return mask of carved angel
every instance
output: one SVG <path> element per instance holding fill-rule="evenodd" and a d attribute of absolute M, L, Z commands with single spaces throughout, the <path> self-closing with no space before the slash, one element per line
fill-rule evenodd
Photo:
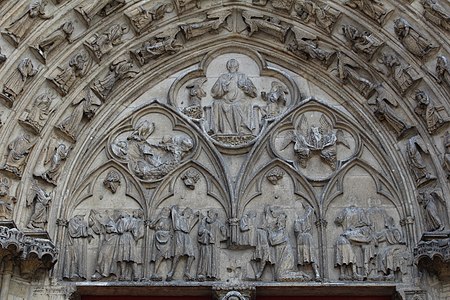
<path fill-rule="evenodd" d="M 309 159 L 314 152 L 319 152 L 321 158 L 323 158 L 328 165 L 334 170 L 336 169 L 336 143 L 340 143 L 350 149 L 350 145 L 346 140 L 342 130 L 337 130 L 335 133 L 332 125 L 324 115 L 321 116 L 319 121 L 320 125 L 309 126 L 306 116 L 302 115 L 296 129 L 290 132 L 282 143 L 281 150 L 285 149 L 290 143 L 294 143 L 294 151 L 298 157 L 301 167 L 306 168 Z"/>
<path fill-rule="evenodd" d="M 288 89 L 277 81 L 273 81 L 271 84 L 271 90 L 268 92 L 261 92 L 261 98 L 267 102 L 266 115 L 267 118 L 274 117 L 278 115 L 282 112 L 285 107 L 287 103 L 287 94 L 289 93 Z"/>
<path fill-rule="evenodd" d="M 48 192 L 38 185 L 37 181 L 34 181 L 31 188 L 31 192 L 28 196 L 27 201 L 27 206 L 34 205 L 33 213 L 27 226 L 27 228 L 34 229 L 44 229 L 48 221 L 48 216 L 49 206 L 52 199 L 52 192 Z"/>

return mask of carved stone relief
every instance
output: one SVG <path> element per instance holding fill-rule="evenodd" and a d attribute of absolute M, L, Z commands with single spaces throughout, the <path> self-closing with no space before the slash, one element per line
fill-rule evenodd
<path fill-rule="evenodd" d="M 382 208 L 371 208 L 365 209 L 354 206 L 343 208 L 334 221 L 336 226 L 342 227 L 343 232 L 336 240 L 336 259 L 335 264 L 340 270 L 339 280 L 353 280 L 360 281 L 364 280 L 383 281 L 391 281 L 396 280 L 397 273 L 405 273 L 405 255 L 407 255 L 403 234 L 396 226 L 392 217 Z"/>
<path fill-rule="evenodd" d="M 35 51 L 36 55 L 41 61 L 45 63 L 48 57 L 53 51 L 57 49 L 66 41 L 70 43 L 74 42 L 73 41 L 72 36 L 74 30 L 74 26 L 72 21 L 68 21 L 63 24 L 57 29 L 45 38 L 39 42 L 36 46 L 30 47 Z"/>
<path fill-rule="evenodd" d="M 442 115 L 445 110 L 442 106 L 435 106 L 435 105 L 426 92 L 422 90 L 418 90 L 415 94 L 415 98 L 416 103 L 415 112 L 423 118 L 425 124 L 427 129 L 430 134 L 434 134 L 438 130 L 449 122 L 449 118 L 444 118 Z"/>
<path fill-rule="evenodd" d="M 104 186 L 113 193 L 116 193 L 118 188 L 121 184 L 121 180 L 120 175 L 116 170 L 113 170 L 109 171 L 106 177 L 103 182 Z"/>
<path fill-rule="evenodd" d="M 424 10 L 423 14 L 425 18 L 434 24 L 446 30 L 450 30 L 450 13 L 446 8 L 441 5 L 440 1 L 436 0 L 421 0 Z"/>
<path fill-rule="evenodd" d="M 394 29 L 396 34 L 398 38 L 405 48 L 413 54 L 421 58 L 428 54 L 432 51 L 437 48 L 431 41 L 422 35 L 416 30 L 403 18 L 395 19 L 394 25 Z"/>
<path fill-rule="evenodd" d="M 12 43 L 16 47 L 20 44 L 25 37 L 30 33 L 35 24 L 38 19 L 49 19 L 53 16 L 46 13 L 47 0 L 30 0 L 26 10 L 15 19 L 2 31 L 2 35 Z"/>
<path fill-rule="evenodd" d="M 438 56 L 437 58 L 435 70 L 438 83 L 443 84 L 446 86 L 450 88 L 450 71 L 448 63 L 448 60 L 446 56 Z"/>
<path fill-rule="evenodd" d="M 123 163 L 127 164 L 131 172 L 144 181 L 154 182 L 161 179 L 177 167 L 188 157 L 195 151 L 195 144 L 192 138 L 181 132 L 167 132 L 165 136 L 160 136 L 164 129 L 163 125 L 156 124 L 145 119 L 135 124 L 131 131 L 124 132 L 117 136 L 112 138 L 109 146 L 111 155 Z"/>
<path fill-rule="evenodd" d="M 375 100 L 374 114 L 380 122 L 385 122 L 388 126 L 391 129 L 396 133 L 397 139 L 401 139 L 416 131 L 415 127 L 411 126 L 404 121 L 394 110 L 393 106 L 396 106 L 396 102 L 384 97 L 380 97 Z"/>
<path fill-rule="evenodd" d="M 93 1 L 85 1 L 79 6 L 75 8 L 75 10 L 89 26 L 95 16 L 98 15 L 102 17 L 107 16 L 112 13 L 117 9 L 126 4 L 126 0 L 97 0 Z"/>
<path fill-rule="evenodd" d="M 78 79 L 84 77 L 89 70 L 91 64 L 89 58 L 86 53 L 82 51 L 71 58 L 67 67 L 63 68 L 52 78 L 48 78 L 49 82 L 53 84 L 56 88 L 59 93 L 64 96 L 68 94 Z"/>
<path fill-rule="evenodd" d="M 382 1 L 374 0 L 344 0 L 344 4 L 354 9 L 358 10 L 365 15 L 380 24 L 382 24 L 388 15 L 391 11 L 386 8 Z"/>
<path fill-rule="evenodd" d="M 90 120 L 94 117 L 96 112 L 102 104 L 100 100 L 99 100 L 91 94 L 90 89 L 84 91 L 84 96 L 74 100 L 73 105 L 74 107 L 71 113 L 60 122 L 56 126 L 60 131 L 68 136 L 71 140 L 75 142 L 77 138 L 81 123 L 83 118 Z"/>
<path fill-rule="evenodd" d="M 9 76 L 4 83 L 2 92 L 0 94 L 0 98 L 4 100 L 9 107 L 12 107 L 23 90 L 29 79 L 33 77 L 38 73 L 38 69 L 35 68 L 31 59 L 29 58 L 24 58 L 12 72 Z"/>
<path fill-rule="evenodd" d="M 376 51 L 385 43 L 378 38 L 372 33 L 367 31 L 360 31 L 355 27 L 351 25 L 342 25 L 342 32 L 344 36 L 348 42 L 351 46 L 352 50 L 359 54 L 363 54 L 366 58 L 371 59 Z"/>
<path fill-rule="evenodd" d="M 33 148 L 37 141 L 37 137 L 33 136 L 28 133 L 23 133 L 11 141 L 8 145 L 8 152 L 5 163 L 3 164 L 1 168 L 13 174 L 18 177 L 22 177 L 23 171 L 27 162 L 28 156 Z"/>
<path fill-rule="evenodd" d="M 249 11 L 243 11 L 242 14 L 244 21 L 247 25 L 248 35 L 251 36 L 256 32 L 262 32 L 271 36 L 275 38 L 281 42 L 284 42 L 287 33 L 290 27 L 291 26 L 283 24 L 280 20 L 275 17 L 270 16 L 266 16 L 258 14 L 255 14 Z"/>
<path fill-rule="evenodd" d="M 182 48 L 182 43 L 177 36 L 180 31 L 178 27 L 171 30 L 159 33 L 151 37 L 148 41 L 144 42 L 140 48 L 136 49 L 131 52 L 140 64 L 143 65 L 154 59 L 156 59 L 165 54 L 171 55 L 179 52 Z"/>
<path fill-rule="evenodd" d="M 200 121 L 200 126 L 205 134 L 220 148 L 244 149 L 256 141 L 266 123 L 282 115 L 297 100 L 292 97 L 298 93 L 290 85 L 288 77 L 281 80 L 261 75 L 255 62 L 245 55 L 239 55 L 239 60 L 231 55 L 224 55 L 212 61 L 210 67 L 206 68 L 206 77 L 180 79 L 180 82 L 188 82 L 182 86 L 188 90 L 182 91 L 179 82 L 172 85 L 170 96 L 172 105 L 177 106 L 179 110 L 192 119 Z M 241 71 L 241 65 L 251 66 L 251 74 Z M 213 80 L 207 80 L 211 76 Z"/>
<path fill-rule="evenodd" d="M 132 27 L 138 35 L 148 30 L 153 24 L 155 22 L 164 18 L 165 14 L 171 12 L 171 8 L 169 3 L 146 3 L 137 7 L 129 12 L 125 14 L 129 19 L 131 23 Z"/>
<path fill-rule="evenodd" d="M 57 140 L 52 140 L 47 144 L 46 154 L 44 159 L 44 163 L 45 171 L 41 175 L 42 179 L 56 186 L 60 175 L 64 162 L 67 158 L 70 152 L 70 147 L 65 144 L 66 143 L 55 141 Z"/>
<path fill-rule="evenodd" d="M 328 67 L 332 62 L 336 56 L 336 52 L 331 50 L 327 50 L 319 47 L 318 43 L 316 39 L 310 39 L 305 37 L 301 37 L 301 33 L 294 29 L 293 30 L 295 34 L 295 38 L 292 41 L 288 46 L 288 50 L 292 51 L 295 54 L 303 59 L 308 60 L 308 59 L 320 61 L 320 63 Z"/>
<path fill-rule="evenodd" d="M 91 88 L 98 97 L 103 101 L 107 101 L 109 95 L 112 91 L 115 86 L 122 80 L 135 77 L 139 72 L 135 67 L 132 61 L 128 58 L 124 57 L 120 57 L 115 60 L 110 66 L 108 74 L 101 79 L 95 81 Z"/>
<path fill-rule="evenodd" d="M 409 65 L 403 65 L 398 57 L 394 54 L 382 53 L 378 60 L 379 63 L 385 66 L 386 70 L 385 74 L 393 80 L 393 82 L 400 93 L 404 94 L 417 83 L 421 79 L 420 74 Z"/>
<path fill-rule="evenodd" d="M 436 231 L 440 231 L 444 230 L 444 224 L 442 220 L 441 221 L 440 211 L 438 208 L 440 203 L 443 201 L 441 196 L 439 195 L 439 191 L 430 189 L 423 189 L 419 191 L 418 200 L 419 204 L 423 207 L 424 215 L 425 227 L 426 231 L 431 232 Z"/>
<path fill-rule="evenodd" d="M 1 46 L 0 48 L 0 64 L 3 64 L 5 62 L 7 58 L 5 54 L 1 53 L 2 52 L 1 50 Z"/>
<path fill-rule="evenodd" d="M 429 167 L 423 157 L 422 153 L 427 155 L 428 149 L 422 138 L 419 136 L 414 136 L 408 140 L 406 145 L 406 149 L 409 165 L 412 172 L 415 178 L 417 187 L 419 187 L 431 181 L 437 179 L 431 172 Z"/>
<path fill-rule="evenodd" d="M 293 0 L 252 0 L 252 4 L 260 6 L 266 6 L 269 1 L 273 7 L 276 9 L 285 10 L 290 10 L 292 6 L 295 1 Z"/>
<path fill-rule="evenodd" d="M 28 223 L 27 228 L 32 229 L 42 230 L 46 229 L 48 221 L 49 210 L 51 202 L 53 198 L 53 193 L 46 191 L 43 187 L 39 185 L 37 181 L 34 181 L 31 189 L 27 199 L 27 206 L 32 207 L 32 213 Z"/>
<path fill-rule="evenodd" d="M 304 23 L 314 22 L 318 27 L 331 34 L 334 26 L 340 14 L 340 12 L 329 6 L 325 3 L 321 1 L 303 0 L 301 1 L 296 1 L 294 8 L 296 14 L 300 19 Z"/>
<path fill-rule="evenodd" d="M 17 201 L 15 196 L 11 195 L 10 188 L 10 180 L 6 177 L 1 177 L 0 180 L 0 220 L 12 220 L 13 215 L 14 207 Z"/>
<path fill-rule="evenodd" d="M 444 160 L 443 167 L 447 174 L 447 177 L 449 180 L 450 176 L 450 133 L 448 132 L 447 131 L 444 137 L 444 147 L 445 151 L 444 156 Z"/>
<path fill-rule="evenodd" d="M 180 27 L 183 32 L 186 39 L 189 40 L 196 37 L 203 35 L 209 32 L 216 32 L 223 28 L 227 28 L 229 32 L 231 29 L 226 19 L 231 15 L 231 11 L 220 11 L 215 13 L 209 13 L 205 21 L 187 24 L 181 25 Z"/>
<path fill-rule="evenodd" d="M 51 113 L 53 108 L 52 103 L 55 98 L 55 94 L 53 94 L 48 90 L 36 97 L 31 107 L 27 108 L 24 113 L 19 120 L 25 127 L 30 129 L 36 134 L 40 134 L 41 130 L 45 125 Z"/>
<path fill-rule="evenodd" d="M 109 54 L 115 47 L 123 42 L 122 38 L 129 30 L 128 26 L 121 24 L 115 24 L 108 28 L 108 30 L 100 33 L 96 33 L 84 43 L 85 46 L 88 50 L 93 56 L 97 63 L 99 63 L 105 55 Z"/>

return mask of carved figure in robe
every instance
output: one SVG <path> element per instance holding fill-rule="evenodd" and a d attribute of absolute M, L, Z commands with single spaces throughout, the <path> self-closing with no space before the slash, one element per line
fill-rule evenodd
<path fill-rule="evenodd" d="M 0 178 L 0 220 L 12 220 L 14 206 L 16 202 L 17 201 L 15 197 L 10 195 L 10 182 L 8 178 L 7 177 L 4 177 Z"/>
<path fill-rule="evenodd" d="M 116 193 L 118 188 L 121 184 L 121 178 L 119 172 L 116 171 L 116 170 L 113 170 L 109 171 L 106 177 L 103 182 L 104 186 L 108 189 L 113 193 Z"/>
<path fill-rule="evenodd" d="M 447 131 L 444 137 L 444 149 L 445 147 L 444 162 L 443 167 L 447 174 L 447 178 L 450 178 L 450 133 Z"/>
<path fill-rule="evenodd" d="M 362 32 L 358 30 L 358 29 L 351 25 L 343 25 L 342 28 L 343 34 L 347 40 L 351 45 L 352 49 L 357 53 L 363 53 L 367 58 L 371 58 L 377 50 L 383 43 L 380 39 L 376 38 L 371 32 L 364 31 Z"/>
<path fill-rule="evenodd" d="M 398 57 L 394 55 L 383 53 L 377 61 L 387 67 L 387 73 L 386 75 L 392 78 L 397 88 L 403 94 L 420 79 L 419 75 L 411 66 L 407 65 L 408 66 L 403 66 Z"/>
<path fill-rule="evenodd" d="M 0 96 L 6 100 L 8 105 L 12 106 L 12 104 L 16 101 L 18 97 L 24 89 L 25 85 L 29 78 L 34 76 L 37 74 L 38 70 L 34 68 L 33 64 L 30 58 L 24 58 L 18 65 L 18 66 L 5 81 L 3 88 L 2 94 Z"/>
<path fill-rule="evenodd" d="M 268 207 L 266 214 L 270 212 L 271 216 L 275 221 L 272 225 L 268 227 L 268 240 L 274 256 L 275 261 L 274 268 L 274 279 L 278 281 L 289 280 L 292 276 L 294 265 L 294 255 L 286 229 L 286 224 L 287 216 L 285 212 L 275 207 Z"/>
<path fill-rule="evenodd" d="M 35 132 L 33 133 L 39 134 L 46 123 L 52 110 L 51 105 L 55 97 L 50 91 L 46 91 L 37 97 L 33 103 L 31 107 L 26 109 L 23 116 L 18 120 L 29 128 Z"/>
<path fill-rule="evenodd" d="M 415 108 L 415 112 L 423 118 L 426 124 L 427 129 L 430 134 L 432 134 L 446 123 L 448 122 L 440 116 L 438 108 L 433 104 L 426 92 L 420 90 L 416 91 L 415 98 L 417 104 Z"/>
<path fill-rule="evenodd" d="M 321 1 L 313 0 L 304 0 L 302 1 L 296 1 L 294 8 L 296 13 L 303 23 L 308 23 L 313 20 L 316 25 L 320 28 L 324 30 L 328 33 L 332 32 L 334 24 L 335 24 L 340 13 L 336 11 L 328 5 Z"/>
<path fill-rule="evenodd" d="M 206 97 L 206 93 L 203 89 L 203 85 L 207 80 L 207 78 L 199 78 L 190 84 L 185 87 L 189 90 L 189 99 L 188 106 L 183 109 L 183 113 L 190 117 L 194 119 L 201 119 L 203 116 L 203 110 L 201 106 L 201 99 Z"/>
<path fill-rule="evenodd" d="M 93 118 L 101 103 L 97 98 L 92 96 L 90 90 L 88 89 L 84 92 L 87 94 L 83 97 L 76 98 L 72 104 L 76 106 L 75 107 L 71 114 L 64 119 L 56 127 L 66 134 L 74 141 L 76 141 L 80 127 L 83 117 L 85 117 L 89 120 Z"/>
<path fill-rule="evenodd" d="M 174 254 L 171 268 L 167 276 L 168 281 L 172 280 L 177 266 L 180 260 L 183 256 L 187 258 L 183 276 L 185 280 L 192 280 L 194 279 L 190 274 L 191 267 L 195 259 L 194 245 L 190 235 L 190 233 L 199 220 L 199 212 L 195 213 L 188 207 L 184 209 L 181 214 L 177 205 L 171 208 L 171 213 L 173 224 L 174 235 L 173 244 Z"/>
<path fill-rule="evenodd" d="M 424 153 L 429 153 L 427 147 L 422 138 L 418 136 L 414 136 L 407 141 L 406 148 L 406 152 L 410 168 L 416 180 L 416 184 L 418 187 L 425 183 L 435 179 L 437 178 L 432 174 L 424 160 L 420 151 L 420 150 Z"/>
<path fill-rule="evenodd" d="M 294 222 L 294 232 L 296 236 L 297 244 L 297 253 L 298 265 L 302 266 L 310 264 L 312 267 L 316 281 L 320 279 L 320 278 L 315 251 L 315 246 L 313 242 L 312 234 L 311 234 L 313 223 L 314 210 L 311 206 L 307 205 L 304 214 L 301 218 L 297 218 Z"/>
<path fill-rule="evenodd" d="M 153 272 L 150 280 L 161 281 L 163 276 L 158 275 L 159 268 L 162 261 L 170 259 L 173 257 L 173 222 L 171 218 L 171 209 L 167 207 L 163 207 L 159 215 L 154 221 L 150 222 L 149 227 L 155 231 L 152 245 L 150 261 L 153 266 Z"/>
<path fill-rule="evenodd" d="M 292 51 L 293 53 L 306 60 L 312 59 L 320 61 L 324 65 L 328 66 L 331 62 L 335 56 L 336 52 L 334 51 L 328 51 L 323 49 L 319 47 L 317 41 L 312 39 L 306 38 L 302 38 L 296 37 L 288 46 L 288 50 Z"/>
<path fill-rule="evenodd" d="M 344 4 L 354 9 L 356 9 L 360 11 L 380 24 L 382 24 L 388 13 L 384 6 L 383 2 L 378 0 L 345 0 Z"/>
<path fill-rule="evenodd" d="M 374 111 L 374 115 L 376 116 L 379 121 L 385 121 L 389 126 L 389 127 L 393 129 L 397 136 L 398 139 L 402 137 L 412 128 L 402 120 L 391 106 L 385 102 L 390 102 L 387 98 L 383 98 L 381 99 L 376 99 L 376 107 Z"/>
<path fill-rule="evenodd" d="M 361 75 L 363 69 L 357 65 L 353 62 L 348 59 L 350 58 L 343 56 L 339 51 L 337 54 L 337 68 L 338 76 L 342 81 L 345 84 L 349 83 L 356 89 L 367 99 L 371 97 L 376 91 L 377 83 L 372 82 L 370 78 L 366 78 L 365 75 Z"/>
<path fill-rule="evenodd" d="M 261 91 L 261 98 L 268 103 L 265 109 L 265 117 L 268 118 L 274 117 L 282 113 L 287 103 L 287 96 L 286 96 L 289 92 L 287 88 L 277 81 L 273 81 L 271 84 L 271 90 L 268 92 Z"/>
<path fill-rule="evenodd" d="M 63 44 L 66 39 L 69 43 L 73 43 L 71 37 L 73 33 L 74 29 L 73 22 L 71 21 L 66 22 L 44 39 L 35 47 L 38 53 L 43 59 L 45 61 L 49 54 L 51 52 Z"/>
<path fill-rule="evenodd" d="M 438 56 L 437 58 L 435 70 L 436 70 L 436 74 L 438 83 L 442 84 L 443 83 L 449 87 L 450 89 L 450 71 L 448 63 L 447 57 L 443 56 Z"/>
<path fill-rule="evenodd" d="M 281 42 L 284 42 L 287 33 L 289 29 L 289 26 L 282 25 L 280 20 L 273 16 L 266 16 L 257 14 L 255 15 L 249 11 L 245 11 L 241 13 L 244 21 L 247 25 L 250 37 L 252 35 L 256 32 L 260 31 L 270 35 L 276 38 Z"/>
<path fill-rule="evenodd" d="M 264 212 L 264 217 L 262 223 L 257 226 L 256 233 L 256 243 L 254 252 L 252 257 L 252 261 L 254 261 L 256 266 L 255 269 L 255 279 L 260 281 L 267 264 L 268 265 L 275 265 L 275 257 L 273 252 L 270 246 L 268 238 L 268 233 L 269 227 L 273 226 L 273 224 L 268 222 L 266 213 L 267 209 Z"/>
<path fill-rule="evenodd" d="M 56 185 L 60 175 L 63 163 L 67 158 L 70 152 L 70 147 L 66 146 L 63 142 L 55 145 L 51 142 L 48 148 L 46 158 L 44 161 L 44 165 L 49 165 L 45 172 L 41 175 L 43 179 L 52 184 Z"/>
<path fill-rule="evenodd" d="M 425 223 L 427 231 L 431 232 L 436 231 L 441 231 L 445 228 L 439 214 L 438 203 L 442 202 L 441 198 L 437 191 L 433 190 L 426 189 L 419 192 L 418 198 L 418 202 L 421 204 L 424 209 L 424 215 Z"/>
<path fill-rule="evenodd" d="M 50 203 L 52 199 L 52 193 L 47 192 L 34 181 L 31 189 L 31 193 L 27 200 L 27 206 L 30 206 L 34 204 L 33 212 L 28 223 L 27 228 L 32 229 L 39 229 L 44 230 L 48 221 L 48 215 Z"/>
<path fill-rule="evenodd" d="M 64 258 L 62 272 L 63 278 L 71 280 L 86 279 L 87 277 L 87 244 L 93 237 L 93 232 L 89 227 L 87 221 L 84 220 L 84 215 L 76 215 L 69 220 L 67 224 L 67 241 L 64 250 Z"/>
<path fill-rule="evenodd" d="M 405 243 L 402 232 L 395 226 L 394 219 L 391 217 L 386 215 L 384 218 L 384 229 L 381 231 L 376 233 L 378 248 L 376 259 L 377 270 L 380 275 L 370 278 L 373 280 L 395 280 L 395 271 L 402 268 L 402 262 L 400 256 L 405 249 Z"/>
<path fill-rule="evenodd" d="M 205 21 L 187 24 L 180 26 L 187 40 L 203 35 L 210 32 L 218 32 L 220 28 L 227 27 L 226 23 L 226 19 L 231 15 L 231 11 L 220 11 L 222 12 L 208 13 L 207 18 Z"/>
<path fill-rule="evenodd" d="M 83 18 L 88 25 L 91 22 L 95 15 L 102 13 L 108 16 L 108 11 L 112 10 L 116 7 L 124 5 L 126 2 L 126 0 L 90 0 L 88 1 L 84 1 L 82 5 L 76 8 L 75 7 L 75 11 L 79 13 Z"/>
<path fill-rule="evenodd" d="M 110 65 L 109 72 L 103 79 L 97 81 L 93 84 L 92 89 L 100 99 L 105 100 L 109 95 L 116 84 L 120 81 L 127 78 L 132 78 L 136 76 L 139 72 L 134 70 L 134 66 L 131 60 L 126 58 L 118 58 Z"/>
<path fill-rule="evenodd" d="M 417 31 L 403 18 L 400 18 L 394 21 L 394 30 L 398 38 L 405 48 L 413 54 L 421 58 L 429 53 L 437 47 L 431 42 Z"/>
<path fill-rule="evenodd" d="M 19 177 L 22 177 L 23 170 L 26 164 L 28 155 L 31 151 L 37 141 L 37 137 L 34 137 L 27 133 L 26 133 L 19 136 L 12 141 L 8 146 L 9 152 L 5 163 L 2 168 L 14 174 Z"/>
<path fill-rule="evenodd" d="M 63 69 L 53 78 L 48 79 L 56 86 L 58 90 L 63 96 L 67 95 L 76 82 L 77 78 L 81 78 L 85 75 L 89 68 L 89 59 L 85 52 L 81 52 L 72 57 L 69 62 L 69 65 Z"/>
<path fill-rule="evenodd" d="M 146 4 L 140 6 L 135 9 L 129 14 L 127 15 L 135 31 L 140 34 L 148 29 L 154 22 L 163 18 L 170 8 L 168 3 L 158 3 L 154 4 L 152 3 L 148 3 L 152 5 L 148 10 Z"/>
<path fill-rule="evenodd" d="M 123 43 L 122 38 L 129 30 L 128 26 L 116 24 L 111 26 L 108 30 L 100 34 L 97 33 L 84 44 L 89 49 L 90 49 L 96 59 L 97 63 L 101 61 L 102 57 L 108 54 L 112 51 L 114 47 L 122 43 Z"/>
<path fill-rule="evenodd" d="M 256 246 L 257 228 L 257 215 L 256 211 L 251 210 L 244 214 L 240 220 L 239 221 L 240 237 L 239 241 L 239 245 L 255 247 Z"/>
<path fill-rule="evenodd" d="M 368 277 L 370 261 L 376 256 L 375 247 L 375 238 L 365 211 L 361 208 L 350 206 L 342 210 L 335 219 L 335 224 L 343 228 L 343 232 L 338 238 L 336 242 L 336 249 L 335 266 L 339 267 L 340 271 L 339 280 L 362 280 Z"/>
<path fill-rule="evenodd" d="M 138 248 L 137 241 L 145 236 L 144 235 L 143 224 L 138 220 L 140 213 L 135 213 L 131 216 L 125 212 L 121 212 L 116 224 L 117 224 L 117 232 L 119 236 L 116 257 L 116 259 L 120 266 L 120 273 L 119 280 L 128 280 L 127 271 L 127 267 L 131 268 L 133 280 L 139 280 L 138 263 L 141 263 L 141 249 Z"/>
<path fill-rule="evenodd" d="M 199 257 L 197 273 L 199 281 L 210 280 L 219 280 L 219 264 L 220 260 L 219 253 L 220 242 L 227 240 L 227 230 L 225 226 L 218 218 L 219 214 L 216 210 L 209 209 L 206 216 L 202 215 L 198 231 L 199 253 Z"/>
<path fill-rule="evenodd" d="M 143 65 L 147 63 L 151 60 L 155 59 L 165 54 L 172 55 L 178 52 L 182 49 L 182 44 L 177 37 L 180 30 L 177 26 L 177 28 L 160 33 L 152 37 L 147 41 L 143 43 L 141 47 L 137 49 L 132 52 L 141 65 Z"/>
<path fill-rule="evenodd" d="M 252 125 L 252 112 L 250 103 L 248 101 L 248 97 L 253 98 L 257 98 L 257 90 L 251 79 L 244 74 L 239 72 L 239 65 L 238 61 L 234 59 L 229 59 L 226 64 L 228 73 L 221 74 L 211 89 L 211 96 L 215 99 L 212 105 L 212 120 L 209 124 L 209 132 L 213 134 L 229 134 L 233 135 L 238 134 L 251 134 L 254 129 Z"/>
<path fill-rule="evenodd" d="M 47 4 L 47 0 L 32 0 L 28 7 L 26 11 L 16 19 L 8 26 L 6 27 L 4 32 L 1 32 L 5 35 L 12 41 L 15 47 L 17 47 L 25 37 L 25 36 L 33 30 L 31 30 L 37 18 L 46 19 L 52 18 L 52 16 L 45 13 L 45 8 Z"/>
<path fill-rule="evenodd" d="M 421 2 L 424 8 L 424 17 L 431 22 L 441 27 L 446 30 L 450 30 L 450 13 L 442 6 L 440 4 L 437 0 L 421 0 Z"/>
<path fill-rule="evenodd" d="M 91 210 L 89 216 L 89 225 L 95 234 L 99 235 L 99 242 L 96 265 L 94 274 L 91 276 L 91 280 L 95 281 L 117 274 L 117 265 L 116 254 L 119 237 L 116 223 L 107 212 L 103 215 L 95 210 Z"/>

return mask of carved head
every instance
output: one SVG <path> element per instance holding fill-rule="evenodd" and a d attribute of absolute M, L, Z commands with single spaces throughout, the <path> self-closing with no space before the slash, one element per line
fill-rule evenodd
<path fill-rule="evenodd" d="M 171 212 L 170 208 L 166 207 L 162 208 L 160 215 L 163 217 L 167 217 L 166 218 L 170 217 Z"/>
<path fill-rule="evenodd" d="M 425 92 L 421 90 L 417 90 L 415 96 L 415 100 L 417 101 L 418 105 L 428 106 L 430 104 L 430 100 L 426 92 Z"/>
<path fill-rule="evenodd" d="M 233 73 L 237 72 L 239 68 L 239 64 L 237 60 L 235 59 L 231 59 L 227 61 L 226 66 L 227 70 L 231 73 Z"/>
<path fill-rule="evenodd" d="M 200 180 L 200 175 L 196 170 L 192 169 L 188 170 L 188 172 L 187 170 L 181 178 L 183 181 L 186 187 L 187 187 L 192 190 L 196 189 L 195 188 L 195 184 Z"/>
<path fill-rule="evenodd" d="M 194 216 L 194 213 L 192 209 L 188 207 L 186 207 L 183 211 L 183 216 L 188 217 L 192 216 L 193 214 Z"/>
<path fill-rule="evenodd" d="M 274 185 L 277 185 L 279 180 L 281 180 L 284 176 L 285 173 L 281 168 L 277 167 L 275 168 L 274 168 L 267 173 L 266 177 L 269 182 Z"/>
<path fill-rule="evenodd" d="M 138 210 L 134 210 L 133 213 L 133 217 L 136 218 L 142 219 L 144 217 L 144 213 L 142 209 L 136 209 Z"/>

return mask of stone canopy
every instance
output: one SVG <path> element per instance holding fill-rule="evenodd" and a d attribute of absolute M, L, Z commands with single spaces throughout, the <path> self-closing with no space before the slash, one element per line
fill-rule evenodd
<path fill-rule="evenodd" d="M 450 65 L 450 4 L 443 0 L 382 1 L 368 0 L 184 0 L 152 1 L 130 0 L 0 0 L 0 270 L 2 275 L 0 299 L 75 299 L 89 295 L 168 295 L 212 296 L 218 299 L 248 299 L 263 295 L 298 295 L 391 296 L 400 299 L 443 299 L 449 295 L 450 237 L 449 209 L 450 193 Z"/>

